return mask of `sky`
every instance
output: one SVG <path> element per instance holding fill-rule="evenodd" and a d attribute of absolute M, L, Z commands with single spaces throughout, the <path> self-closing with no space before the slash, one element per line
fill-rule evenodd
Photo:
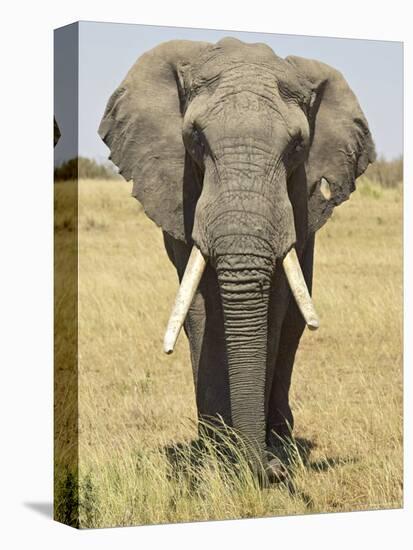
<path fill-rule="evenodd" d="M 232 36 L 246 42 L 263 42 L 270 46 L 279 57 L 294 55 L 320 60 L 340 70 L 356 95 L 369 123 L 378 154 L 390 159 L 400 156 L 403 151 L 403 43 L 397 42 L 320 37 L 280 34 L 258 33 L 110 23 L 80 22 L 79 27 L 79 71 L 78 75 L 79 103 L 79 156 L 86 156 L 101 162 L 107 161 L 108 149 L 96 133 L 109 97 L 123 79 L 129 69 L 141 54 L 162 42 L 175 39 L 199 40 L 214 43 L 226 36 Z M 77 80 L 72 71 L 68 71 L 66 61 L 74 58 L 73 46 L 76 32 L 65 30 L 55 31 L 55 115 L 63 135 L 55 149 L 55 165 L 73 157 L 73 109 L 67 107 L 76 103 L 73 98 Z"/>

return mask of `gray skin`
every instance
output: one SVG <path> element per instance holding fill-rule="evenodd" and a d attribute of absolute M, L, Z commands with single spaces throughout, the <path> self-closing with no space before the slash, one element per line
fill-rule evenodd
<path fill-rule="evenodd" d="M 166 250 L 181 280 L 191 248 L 195 244 L 209 261 L 185 323 L 185 331 L 189 340 L 199 418 L 221 418 L 243 436 L 250 451 L 251 466 L 259 472 L 262 464 L 271 478 L 271 471 L 266 452 L 274 447 L 278 435 L 286 435 L 294 424 L 288 397 L 295 354 L 305 325 L 290 292 L 281 264 L 286 253 L 295 246 L 309 290 L 312 284 L 314 234 L 330 216 L 334 207 L 346 200 L 355 188 L 355 180 L 375 158 L 374 146 L 367 122 L 353 93 L 339 72 L 320 62 L 297 57 L 280 58 L 265 44 L 247 44 L 232 38 L 225 38 L 214 45 L 202 42 L 174 41 L 162 44 L 140 57 L 110 99 L 98 132 L 110 149 L 112 159 L 126 180 L 133 180 L 133 195 L 142 203 L 147 215 L 162 228 Z"/>

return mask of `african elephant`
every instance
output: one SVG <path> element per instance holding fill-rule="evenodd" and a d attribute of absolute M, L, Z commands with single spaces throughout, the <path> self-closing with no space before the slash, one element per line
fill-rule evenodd
<path fill-rule="evenodd" d="M 310 296 L 312 283 L 314 234 L 355 188 L 355 180 L 375 158 L 374 144 L 365 118 L 353 92 L 338 71 L 318 61 L 293 56 L 281 59 L 266 44 L 247 44 L 233 38 L 224 38 L 214 45 L 206 42 L 174 41 L 161 44 L 139 58 L 109 100 L 98 132 L 110 150 L 110 156 L 126 180 L 133 180 L 133 195 L 141 202 L 147 215 L 162 228 L 166 250 L 178 273 L 181 285 L 165 337 L 165 352 L 171 352 L 183 322 L 189 340 L 199 418 L 219 417 L 244 437 L 253 471 L 265 471 L 268 478 L 279 471 L 267 457 L 278 435 L 286 435 L 294 423 L 288 397 L 295 352 L 306 324 L 315 329 L 319 324 Z"/>

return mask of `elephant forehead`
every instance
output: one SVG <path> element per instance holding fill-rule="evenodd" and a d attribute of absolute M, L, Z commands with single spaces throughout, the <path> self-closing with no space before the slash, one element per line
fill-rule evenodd
<path fill-rule="evenodd" d="M 296 99 L 300 103 L 308 103 L 310 96 L 310 90 L 303 85 L 302 81 L 288 63 L 277 56 L 268 48 L 264 55 L 251 54 L 263 45 L 239 43 L 243 46 L 229 50 L 215 46 L 204 52 L 192 69 L 192 84 L 194 92 L 200 92 L 206 89 L 211 93 L 225 95 L 237 93 L 244 91 L 254 92 L 262 97 L 266 97 L 273 101 L 279 96 L 283 99 L 288 101 Z"/>
<path fill-rule="evenodd" d="M 283 60 L 275 54 L 273 50 L 268 45 L 261 43 L 246 43 L 234 38 L 228 37 L 221 40 L 203 53 L 203 58 L 201 62 L 219 57 L 229 58 L 235 61 L 241 61 L 263 63 L 278 63 L 282 64 Z"/>
<path fill-rule="evenodd" d="M 203 130 L 217 122 L 223 131 L 225 121 L 230 125 L 225 125 L 225 131 L 230 135 L 231 125 L 237 124 L 231 129 L 236 133 L 245 131 L 251 135 L 256 127 L 259 136 L 265 132 L 272 135 L 275 130 L 279 133 L 281 127 L 285 127 L 286 132 L 291 135 L 295 135 L 299 128 L 304 136 L 307 132 L 307 121 L 304 115 L 306 105 L 309 101 L 309 93 L 301 87 L 300 83 L 286 73 L 280 76 L 273 66 L 243 61 L 235 61 L 226 58 L 219 64 L 215 64 L 214 69 L 207 77 L 205 72 L 200 73 L 200 79 L 197 84 L 199 93 L 195 93 L 196 99 L 188 110 L 189 113 L 197 112 L 196 121 Z M 206 80 L 207 84 L 204 88 L 202 82 Z M 213 81 L 212 89 L 208 84 Z"/>

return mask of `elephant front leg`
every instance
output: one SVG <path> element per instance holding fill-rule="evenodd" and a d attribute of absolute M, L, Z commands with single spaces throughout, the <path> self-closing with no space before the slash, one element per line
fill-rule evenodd
<path fill-rule="evenodd" d="M 227 425 L 231 425 L 231 412 L 228 371 L 222 308 L 218 285 L 215 271 L 208 264 L 185 321 L 184 327 L 189 343 L 198 416 L 200 421 L 210 422 L 216 420 L 220 423 L 222 419 Z M 164 233 L 164 241 L 169 258 L 175 266 L 180 281 L 184 273 L 190 252 L 190 247 Z"/>
<path fill-rule="evenodd" d="M 289 400 L 289 395 L 292 373 L 296 352 L 305 327 L 305 323 L 295 301 L 291 298 L 281 329 L 277 353 L 268 404 L 267 429 L 267 444 L 269 448 L 276 447 L 280 442 L 280 437 L 284 438 L 290 435 L 294 424 L 294 420 Z M 314 235 L 309 238 L 302 255 L 301 260 L 302 271 L 310 293 L 312 288 L 314 241 Z"/>
<path fill-rule="evenodd" d="M 223 420 L 227 425 L 231 425 L 231 411 L 227 357 L 223 323 L 223 315 L 215 271 L 207 266 L 197 294 L 191 307 L 185 323 L 185 330 L 189 341 L 194 378 L 198 416 L 201 421 L 211 422 Z"/>
<path fill-rule="evenodd" d="M 289 400 L 289 393 L 291 382 L 292 371 L 296 352 L 302 334 L 305 327 L 302 317 L 295 303 L 291 300 L 281 332 L 278 353 L 275 366 L 272 384 L 268 407 L 267 432 L 267 443 L 269 447 L 276 447 L 280 442 L 279 437 L 288 437 L 293 429 L 294 420 Z"/>

